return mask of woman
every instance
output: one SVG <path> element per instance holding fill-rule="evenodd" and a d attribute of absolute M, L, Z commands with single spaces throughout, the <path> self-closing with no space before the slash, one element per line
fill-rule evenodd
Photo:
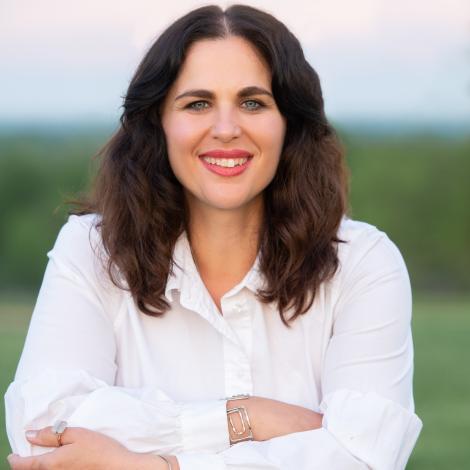
<path fill-rule="evenodd" d="M 120 128 L 101 152 L 103 159 L 92 196 L 66 221 L 52 250 L 16 375 L 6 394 L 7 430 L 14 454 L 8 458 L 12 468 L 127 469 L 397 469 L 404 468 L 423 425 L 414 412 L 412 389 L 413 361 L 410 283 L 400 252 L 381 230 L 346 217 L 346 180 L 342 149 L 325 115 L 318 76 L 305 60 L 297 39 L 275 18 L 251 7 L 237 5 L 224 11 L 214 5 L 194 10 L 171 25 L 151 47 L 137 69 L 126 95 Z"/>

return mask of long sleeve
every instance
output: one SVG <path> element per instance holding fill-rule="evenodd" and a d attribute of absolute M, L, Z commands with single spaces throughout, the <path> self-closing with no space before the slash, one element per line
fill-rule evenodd
<path fill-rule="evenodd" d="M 116 356 L 117 347 L 113 325 L 113 316 L 120 307 L 110 285 L 103 284 L 105 280 L 98 278 L 99 264 L 91 242 L 97 239 L 96 234 L 76 216 L 71 216 L 60 232 L 53 249 L 48 253 L 49 259 L 29 327 L 27 336 L 16 374 L 5 395 L 6 421 L 7 434 L 13 451 L 23 456 L 40 454 L 51 450 L 43 447 L 31 446 L 24 436 L 25 429 L 36 429 L 52 425 L 56 419 L 66 419 L 70 426 L 80 426 L 107 434 L 137 452 L 191 452 L 210 449 L 217 452 L 229 446 L 225 400 L 176 402 L 155 385 L 138 388 L 128 388 L 114 385 L 117 371 Z"/>
<path fill-rule="evenodd" d="M 185 453 L 177 454 L 181 470 L 327 470 L 331 469 L 366 470 L 400 470 L 404 468 L 422 428 L 422 422 L 414 412 L 412 388 L 413 366 L 413 347 L 411 329 L 411 290 L 407 270 L 398 248 L 381 232 L 364 234 L 371 239 L 361 244 L 360 240 L 352 247 L 348 260 L 338 278 L 340 294 L 337 298 L 331 337 L 326 352 L 322 374 L 322 399 L 319 411 L 324 414 L 322 428 L 314 430 L 291 434 L 262 442 L 244 442 L 217 453 Z"/>

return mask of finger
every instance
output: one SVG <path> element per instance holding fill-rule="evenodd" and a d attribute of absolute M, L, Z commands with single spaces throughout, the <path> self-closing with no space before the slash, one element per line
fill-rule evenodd
<path fill-rule="evenodd" d="M 12 470 L 26 470 L 36 468 L 40 468 L 37 461 L 37 457 L 31 456 L 33 457 L 21 457 L 16 454 L 10 454 L 7 459 Z"/>
<path fill-rule="evenodd" d="M 31 444 L 36 445 L 48 447 L 59 447 L 59 442 L 57 434 L 53 430 L 53 426 L 49 426 L 38 430 L 30 430 L 26 431 L 26 437 Z M 61 444 L 63 445 L 70 444 L 76 440 L 77 428 L 67 427 L 64 431 L 61 436 Z"/>

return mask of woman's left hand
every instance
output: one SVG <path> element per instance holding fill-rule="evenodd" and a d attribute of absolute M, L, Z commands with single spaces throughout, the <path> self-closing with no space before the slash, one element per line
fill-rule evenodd
<path fill-rule="evenodd" d="M 9 454 L 8 459 L 11 469 L 16 470 L 38 469 L 45 470 L 61 469 L 76 470 L 81 470 L 85 468 L 91 470 L 120 470 L 136 468 L 143 469 L 147 468 L 156 470 L 168 468 L 166 463 L 156 455 L 133 453 L 117 441 L 101 433 L 78 427 L 67 427 L 61 437 L 62 446 L 59 447 L 57 437 L 51 426 L 38 430 L 35 437 L 27 437 L 28 441 L 33 445 L 49 447 L 57 447 L 57 449 L 41 455 L 35 456 L 21 457 L 15 454 Z"/>

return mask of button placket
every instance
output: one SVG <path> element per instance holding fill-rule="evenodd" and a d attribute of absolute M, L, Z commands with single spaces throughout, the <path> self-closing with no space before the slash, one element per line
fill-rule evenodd
<path fill-rule="evenodd" d="M 229 396 L 241 393 L 248 393 L 252 394 L 252 386 L 251 369 L 248 357 L 240 344 L 235 344 L 224 339 L 224 354 L 225 384 L 226 394 Z"/>
<path fill-rule="evenodd" d="M 225 300 L 225 311 L 229 313 L 225 317 L 238 339 L 237 344 L 229 344 L 224 341 L 225 367 L 225 379 L 226 391 L 228 395 L 232 395 L 240 393 L 253 393 L 253 388 L 251 372 L 251 338 L 252 338 L 250 313 L 247 307 L 246 299 L 233 299 L 229 298 Z"/>

